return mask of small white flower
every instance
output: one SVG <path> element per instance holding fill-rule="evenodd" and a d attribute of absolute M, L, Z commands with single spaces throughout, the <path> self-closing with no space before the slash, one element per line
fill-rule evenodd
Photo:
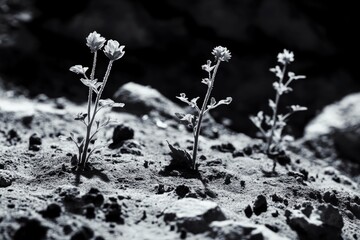
<path fill-rule="evenodd" d="M 228 62 L 231 58 L 232 57 L 230 52 L 226 47 L 218 46 L 213 49 L 212 53 L 215 57 L 215 60 L 218 61 L 218 60 L 220 61 L 224 61 Z"/>
<path fill-rule="evenodd" d="M 76 65 L 72 66 L 69 70 L 72 72 L 73 72 L 77 74 L 80 74 L 85 75 L 85 74 L 88 69 L 88 67 L 84 67 L 81 65 Z"/>
<path fill-rule="evenodd" d="M 120 45 L 118 41 L 114 40 L 108 40 L 107 44 L 105 45 L 104 52 L 107 57 L 111 60 L 114 61 L 120 59 L 125 53 L 124 49 L 125 47 L 124 45 Z"/>
<path fill-rule="evenodd" d="M 288 64 L 294 61 L 294 56 L 293 52 L 289 51 L 286 49 L 284 49 L 283 52 L 278 54 L 277 59 L 278 57 L 278 62 L 283 64 L 285 64 L 283 65 Z"/>
<path fill-rule="evenodd" d="M 277 78 L 281 79 L 283 78 L 283 74 L 282 71 L 278 65 L 273 68 L 270 68 L 270 71 L 274 73 L 275 73 L 276 77 L 279 77 Z"/>
<path fill-rule="evenodd" d="M 95 31 L 91 33 L 90 33 L 86 39 L 86 44 L 90 49 L 92 53 L 93 53 L 101 49 L 104 45 L 106 41 L 106 39 L 100 35 L 100 34 Z"/>

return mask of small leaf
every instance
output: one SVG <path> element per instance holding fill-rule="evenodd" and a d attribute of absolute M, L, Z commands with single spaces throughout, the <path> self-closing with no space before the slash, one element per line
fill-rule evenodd
<path fill-rule="evenodd" d="M 227 99 L 221 100 L 219 101 L 217 105 L 221 105 L 222 104 L 228 105 L 232 102 L 232 98 L 230 97 L 225 98 Z"/>
<path fill-rule="evenodd" d="M 123 103 L 114 103 L 112 106 L 112 107 L 117 108 L 121 108 L 125 106 L 125 104 Z"/>
<path fill-rule="evenodd" d="M 194 108 L 199 107 L 197 106 L 197 102 L 199 98 L 200 97 L 195 97 L 197 98 L 193 98 L 191 101 L 192 105 L 190 106 Z"/>
<path fill-rule="evenodd" d="M 201 83 L 205 84 L 209 86 L 210 84 L 211 83 L 209 78 L 203 78 L 201 82 Z"/>
<path fill-rule="evenodd" d="M 109 99 L 100 99 L 99 101 L 99 105 L 102 107 L 110 105 L 116 103 L 114 101 L 108 98 Z"/>
<path fill-rule="evenodd" d="M 186 114 L 179 113 L 175 113 L 175 115 L 180 121 L 185 115 Z"/>
<path fill-rule="evenodd" d="M 212 62 L 209 60 L 207 60 L 207 63 L 203 65 L 202 64 L 202 69 L 205 71 L 210 73 L 215 67 L 216 66 L 211 66 Z"/>
<path fill-rule="evenodd" d="M 308 108 L 303 106 L 297 105 L 294 105 L 290 106 L 290 107 L 292 111 L 293 112 L 302 111 L 306 111 L 307 109 Z"/>
<path fill-rule="evenodd" d="M 77 120 L 82 121 L 89 115 L 86 113 L 79 113 L 75 116 L 74 120 Z"/>
<path fill-rule="evenodd" d="M 81 65 L 75 65 L 69 68 L 71 69 L 68 69 L 72 72 L 77 73 L 75 74 L 80 74 L 85 75 L 85 74 L 88 69 L 88 67 L 84 67 Z"/>

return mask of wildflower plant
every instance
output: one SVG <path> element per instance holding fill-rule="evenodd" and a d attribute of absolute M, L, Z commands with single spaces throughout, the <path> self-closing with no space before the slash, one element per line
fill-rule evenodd
<path fill-rule="evenodd" d="M 188 114 L 176 113 L 176 116 L 179 118 L 180 122 L 192 129 L 194 140 L 192 152 L 192 155 L 185 150 L 183 150 L 176 148 L 170 144 L 169 145 L 173 155 L 186 160 L 185 161 L 187 166 L 188 167 L 193 170 L 197 170 L 197 163 L 196 165 L 197 157 L 199 140 L 201 125 L 204 115 L 213 109 L 221 105 L 227 105 L 231 103 L 232 99 L 230 96 L 225 99 L 217 102 L 214 97 L 211 97 L 211 93 L 213 89 L 216 76 L 219 67 L 222 62 L 228 62 L 231 58 L 231 54 L 229 50 L 224 47 L 218 46 L 213 49 L 212 53 L 215 59 L 214 65 L 211 60 L 207 60 L 206 64 L 202 65 L 202 69 L 209 75 L 205 78 L 203 78 L 201 82 L 207 86 L 207 90 L 201 109 L 197 104 L 199 97 L 194 98 L 190 100 L 187 97 L 185 93 L 181 93 L 177 98 L 181 101 L 187 104 L 194 109 L 195 114 Z"/>
<path fill-rule="evenodd" d="M 294 61 L 294 53 L 285 49 L 284 51 L 278 54 L 277 59 L 279 64 L 269 70 L 274 73 L 277 79 L 273 84 L 276 94 L 275 99 L 269 99 L 269 106 L 272 112 L 272 116 L 265 115 L 263 111 L 258 112 L 257 116 L 250 116 L 250 119 L 259 130 L 266 140 L 266 153 L 270 155 L 275 155 L 284 150 L 288 142 L 292 140 L 292 136 L 283 136 L 283 131 L 286 126 L 286 123 L 288 119 L 293 113 L 307 110 L 307 108 L 299 105 L 290 105 L 288 114 L 279 114 L 279 104 L 281 96 L 294 90 L 289 85 L 294 81 L 306 78 L 302 75 L 297 75 L 293 72 L 287 70 L 290 63 Z M 273 171 L 275 170 L 276 162 L 274 161 Z"/>
<path fill-rule="evenodd" d="M 124 103 L 117 103 L 110 99 L 101 99 L 102 95 L 110 74 L 114 61 L 122 58 L 125 53 L 124 48 L 125 46 L 120 45 L 116 40 L 107 40 L 95 31 L 90 33 L 86 39 L 86 44 L 90 49 L 90 50 L 93 55 L 93 60 L 91 72 L 89 78 L 86 72 L 90 68 L 79 65 L 71 66 L 70 71 L 81 76 L 80 81 L 88 88 L 87 111 L 79 113 L 75 116 L 75 120 L 82 122 L 86 128 L 86 133 L 84 138 L 79 142 L 72 132 L 67 140 L 74 142 L 78 149 L 78 154 L 77 158 L 78 162 L 78 170 L 84 169 L 84 168 L 93 152 L 103 146 L 96 146 L 90 149 L 90 142 L 94 141 L 96 134 L 110 123 L 109 118 L 103 122 L 96 120 L 96 116 L 99 111 L 105 108 L 116 107 L 124 107 Z M 98 81 L 95 77 L 95 73 L 97 62 L 98 52 L 103 48 L 104 48 L 103 52 L 109 60 L 108 66 L 102 81 Z"/>

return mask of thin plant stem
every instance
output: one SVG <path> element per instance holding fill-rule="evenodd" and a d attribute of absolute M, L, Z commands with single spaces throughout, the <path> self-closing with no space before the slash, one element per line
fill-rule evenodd
<path fill-rule="evenodd" d="M 272 125 L 270 136 L 268 137 L 266 150 L 268 154 L 272 152 L 270 150 L 273 139 L 274 133 L 277 121 L 277 120 L 278 107 L 280 99 L 280 95 L 278 91 L 277 92 L 275 102 L 275 108 L 273 112 L 272 121 L 273 124 Z M 283 82 L 286 70 L 286 63 L 283 68 L 282 75 L 282 76 L 279 82 L 280 84 Z"/>
<path fill-rule="evenodd" d="M 219 60 L 218 60 L 215 67 L 212 75 L 210 80 L 211 82 L 209 86 L 204 100 L 202 106 L 199 116 L 197 124 L 195 131 L 194 141 L 193 150 L 193 155 L 192 159 L 193 163 L 192 167 L 195 171 L 196 169 L 196 164 L 198 148 L 198 144 L 201 127 L 201 124 L 205 110 L 211 94 L 214 85 L 214 81 L 221 61 Z"/>
<path fill-rule="evenodd" d="M 108 65 L 107 70 L 103 79 L 103 83 L 98 94 L 97 95 L 94 105 L 94 109 L 88 125 L 87 128 L 86 136 L 84 144 L 83 152 L 80 165 L 81 169 L 85 167 L 86 160 L 87 162 L 88 149 L 90 141 L 90 137 L 91 133 L 92 125 L 96 116 L 97 110 L 99 103 L 99 101 L 100 99 L 108 79 L 112 66 L 113 62 L 114 61 L 110 60 Z"/>
<path fill-rule="evenodd" d="M 91 108 L 92 104 L 92 96 L 93 90 L 90 86 L 89 88 L 88 101 L 88 123 L 90 123 Z M 90 80 L 94 80 L 95 76 L 95 72 L 97 60 L 97 51 L 94 52 L 94 53 L 92 69 L 90 77 Z"/>

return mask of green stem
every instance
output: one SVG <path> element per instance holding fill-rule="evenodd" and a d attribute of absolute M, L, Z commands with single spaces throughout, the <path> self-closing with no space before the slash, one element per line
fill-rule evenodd
<path fill-rule="evenodd" d="M 205 111 L 214 85 L 214 81 L 220 64 L 220 60 L 218 60 L 215 67 L 212 75 L 210 80 L 211 82 L 209 86 L 204 100 L 202 106 L 199 116 L 196 128 L 194 139 L 193 152 L 193 156 L 192 158 L 193 164 L 192 166 L 193 170 L 196 170 L 196 164 L 198 148 L 198 144 L 201 127 L 201 124 L 203 117 Z"/>

